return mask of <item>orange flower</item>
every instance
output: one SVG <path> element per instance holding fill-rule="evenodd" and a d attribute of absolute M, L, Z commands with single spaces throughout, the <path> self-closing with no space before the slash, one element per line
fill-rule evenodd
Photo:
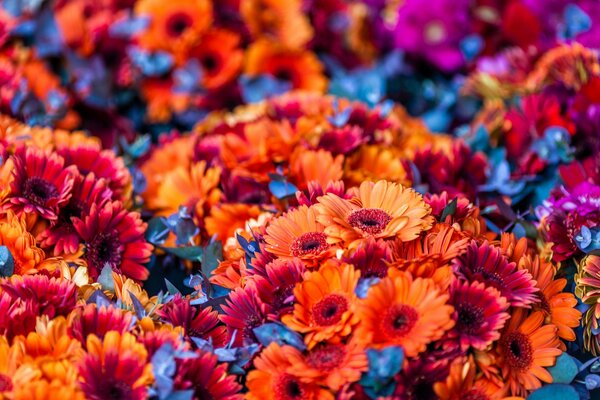
<path fill-rule="evenodd" d="M 139 42 L 141 46 L 149 50 L 163 50 L 173 54 L 178 65 L 185 61 L 189 51 L 199 40 L 201 35 L 210 27 L 213 17 L 212 2 L 208 0 L 142 0 L 136 3 L 135 12 L 138 16 L 146 16 L 150 18 L 150 25 L 139 37 Z"/>
<path fill-rule="evenodd" d="M 322 92 L 326 89 L 327 81 L 324 75 L 322 65 L 314 53 L 304 50 L 295 50 L 283 47 L 281 44 L 265 39 L 259 39 L 248 48 L 246 55 L 246 60 L 244 69 L 245 73 L 252 77 L 263 74 L 268 74 L 278 79 L 285 81 L 290 82 L 295 89 L 301 89 L 313 91 Z"/>
<path fill-rule="evenodd" d="M 400 183 L 407 183 L 407 177 L 406 172 L 402 164 L 399 152 L 393 148 L 388 146 L 376 145 L 361 146 L 352 156 L 348 158 L 344 171 L 346 182 L 352 185 L 360 185 L 364 180 L 379 179 L 383 179 Z"/>
<path fill-rule="evenodd" d="M 376 183 L 370 182 L 363 182 L 358 190 L 356 197 L 350 200 L 343 199 L 333 194 L 328 194 L 319 198 L 319 210 L 320 214 L 317 218 L 319 222 L 326 226 L 325 232 L 328 236 L 328 243 L 344 242 L 352 244 L 365 237 L 385 238 L 396 237 L 402 241 L 409 241 L 417 238 L 422 231 L 430 229 L 433 222 L 430 206 L 423 201 L 422 196 L 412 189 L 393 183 L 381 180 Z"/>
<path fill-rule="evenodd" d="M 229 238 L 234 236 L 236 230 L 246 227 L 247 221 L 258 217 L 261 213 L 260 208 L 256 205 L 252 205 L 241 203 L 225 203 L 211 208 L 210 215 L 205 219 L 206 229 L 209 235 L 217 235 L 217 240 L 225 241 Z"/>
<path fill-rule="evenodd" d="M 0 245 L 6 246 L 12 255 L 14 260 L 14 274 L 21 275 L 35 271 L 37 266 L 44 260 L 45 256 L 44 251 L 37 247 L 35 239 L 27 230 L 24 217 L 19 218 L 13 212 L 9 210 L 4 219 L 0 219 Z"/>
<path fill-rule="evenodd" d="M 365 299 L 360 302 L 357 316 L 361 322 L 357 329 L 356 334 L 372 346 L 379 347 L 390 345 L 402 345 L 406 355 L 412 357 L 425 350 L 428 343 L 440 339 L 447 330 L 453 327 L 454 323 L 451 317 L 454 310 L 452 306 L 446 304 L 449 295 L 440 293 L 432 279 L 414 278 L 408 273 L 390 270 L 390 276 L 382 280 L 370 289 Z"/>
<path fill-rule="evenodd" d="M 265 240 L 267 244 L 265 249 L 278 257 L 291 258 L 297 257 L 308 262 L 313 261 L 313 264 L 319 260 L 331 256 L 333 250 L 327 242 L 327 237 L 324 231 L 325 227 L 317 221 L 316 208 L 302 205 L 271 221 L 266 230 Z"/>
<path fill-rule="evenodd" d="M 237 33 L 223 29 L 214 28 L 202 36 L 201 44 L 193 50 L 193 56 L 199 60 L 202 66 L 202 85 L 208 89 L 216 89 L 221 87 L 235 78 L 241 69 L 243 61 L 243 51 L 240 47 L 240 38 Z"/>
<path fill-rule="evenodd" d="M 34 381 L 29 381 L 17 387 L 14 394 L 14 400 L 48 400 L 59 399 L 84 400 L 85 398 L 83 393 L 76 384 L 65 384 L 58 380 L 49 381 L 45 380 L 38 380 Z"/>
<path fill-rule="evenodd" d="M 301 0 L 240 0 L 240 11 L 250 31 L 254 37 L 272 36 L 278 42 L 289 48 L 301 48 L 313 37 L 313 31 L 307 16 L 303 13 Z"/>
<path fill-rule="evenodd" d="M 293 314 L 283 316 L 282 321 L 292 329 L 305 334 L 305 341 L 309 349 L 313 348 L 318 343 L 323 341 L 338 342 L 341 337 L 348 336 L 359 320 L 355 313 L 356 294 L 355 290 L 360 274 L 351 265 L 345 264 L 341 266 L 327 262 L 317 271 L 305 273 L 303 282 L 298 283 L 294 289 L 295 302 Z"/>
<path fill-rule="evenodd" d="M 302 381 L 322 384 L 335 391 L 340 390 L 342 386 L 359 380 L 362 372 L 368 370 L 368 360 L 363 346 L 359 344 L 358 340 L 353 339 L 347 344 L 321 343 L 314 347 L 304 355 L 296 351 L 284 352 L 291 365 L 287 370 L 293 375 L 299 377 Z"/>
<path fill-rule="evenodd" d="M 333 156 L 330 152 L 323 150 L 313 151 L 298 147 L 291 156 L 290 163 L 290 169 L 300 190 L 306 189 L 309 182 L 316 181 L 322 187 L 326 187 L 330 181 L 337 181 L 341 179 L 343 174 L 343 167 L 344 155 Z"/>
<path fill-rule="evenodd" d="M 542 311 L 533 312 L 528 318 L 524 309 L 516 309 L 509 323 L 498 344 L 498 348 L 501 356 L 502 374 L 513 395 L 525 395 L 527 391 L 532 391 L 542 386 L 540 381 L 551 383 L 553 379 L 549 372 L 544 368 L 555 364 L 556 357 L 561 356 L 560 341 L 557 335 L 559 329 L 554 325 L 544 325 L 544 316 Z"/>
<path fill-rule="evenodd" d="M 290 346 L 279 346 L 275 341 L 265 348 L 254 361 L 254 367 L 256 368 L 249 372 L 246 383 L 248 390 L 246 397 L 247 400 L 279 400 L 283 399 L 322 400 L 333 400 L 334 396 L 329 392 L 322 389 L 317 385 L 303 382 L 300 378 L 292 375 L 287 371 L 292 365 L 289 357 L 291 353 L 301 358 L 300 351 Z"/>

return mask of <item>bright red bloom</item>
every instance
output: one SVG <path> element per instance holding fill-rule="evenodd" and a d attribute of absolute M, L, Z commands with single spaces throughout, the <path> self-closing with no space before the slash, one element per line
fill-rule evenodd
<path fill-rule="evenodd" d="M 99 307 L 92 303 L 81 307 L 71 314 L 69 321 L 68 333 L 72 337 L 78 340 L 83 344 L 86 344 L 86 339 L 89 335 L 93 334 L 102 339 L 108 331 L 116 331 L 122 333 L 129 331 L 133 323 L 133 315 L 129 312 L 113 307 Z"/>
<path fill-rule="evenodd" d="M 223 313 L 219 317 L 227 326 L 229 341 L 235 335 L 234 345 L 237 346 L 247 345 L 256 342 L 256 338 L 252 330 L 266 322 L 267 307 L 260 299 L 254 286 L 248 286 L 245 288 L 239 288 L 230 293 L 229 297 L 226 301 L 226 305 L 222 305 Z"/>
<path fill-rule="evenodd" d="M 38 306 L 33 302 L 24 300 L 19 298 L 15 298 L 3 290 L 0 294 L 0 334 L 10 340 L 15 336 L 20 335 L 26 335 L 30 332 L 34 331 L 38 314 Z"/>
<path fill-rule="evenodd" d="M 392 253 L 390 247 L 385 241 L 372 238 L 368 238 L 360 243 L 356 249 L 342 259 L 343 262 L 354 265 L 355 269 L 359 271 L 362 278 L 378 277 L 381 278 L 385 277 L 389 268 L 388 263 L 392 261 Z"/>
<path fill-rule="evenodd" d="M 537 301 L 536 294 L 539 290 L 535 286 L 536 283 L 529 272 L 525 270 L 518 270 L 514 262 L 509 263 L 506 257 L 502 255 L 501 250 L 485 242 L 479 246 L 476 241 L 472 241 L 465 254 L 454 260 L 454 266 L 456 273 L 468 280 L 470 282 L 477 281 L 483 283 L 487 286 L 495 288 L 500 292 L 502 296 L 506 297 L 511 305 L 518 307 L 529 307 Z"/>
<path fill-rule="evenodd" d="M 150 272 L 142 265 L 149 261 L 153 247 L 145 241 L 144 236 L 146 225 L 141 219 L 139 213 L 131 212 L 124 208 L 121 202 L 116 201 L 108 204 L 100 210 L 94 203 L 88 215 L 82 219 L 74 218 L 73 223 L 77 232 L 85 242 L 86 252 L 84 257 L 88 264 L 90 276 L 95 279 L 105 265 L 109 265 L 113 270 L 137 281 L 145 280 Z"/>
<path fill-rule="evenodd" d="M 10 184 L 9 202 L 4 207 L 20 212 L 37 214 L 51 221 L 56 220 L 59 209 L 69 201 L 73 184 L 73 177 L 77 172 L 72 168 L 65 168 L 63 158 L 56 154 L 48 153 L 38 149 L 27 147 L 19 147 L 13 158 L 14 163 L 13 178 Z"/>
<path fill-rule="evenodd" d="M 219 326 L 218 313 L 212 309 L 212 307 L 199 308 L 191 305 L 189 299 L 184 299 L 178 294 L 169 302 L 156 312 L 164 321 L 173 325 L 182 327 L 188 337 L 198 337 L 206 340 L 210 339 L 215 347 L 223 347 L 226 343 L 226 330 L 224 326 Z"/>

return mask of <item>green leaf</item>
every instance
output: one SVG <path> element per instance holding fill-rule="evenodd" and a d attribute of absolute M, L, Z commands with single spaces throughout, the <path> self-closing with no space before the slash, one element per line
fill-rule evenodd
<path fill-rule="evenodd" d="M 560 356 L 556 359 L 556 365 L 547 368 L 553 378 L 553 383 L 562 383 L 567 384 L 571 383 L 578 373 L 578 367 L 573 358 L 565 352 Z"/>
<path fill-rule="evenodd" d="M 186 247 L 160 247 L 164 250 L 180 258 L 193 261 L 202 261 L 202 257 L 204 251 L 202 246 L 188 246 Z"/>
<path fill-rule="evenodd" d="M 181 293 L 170 281 L 165 278 L 164 280 L 168 291 L 171 295 L 181 294 Z"/>
<path fill-rule="evenodd" d="M 219 264 L 219 263 L 223 258 L 223 246 L 221 241 L 211 241 L 204 249 L 201 260 L 202 266 L 202 271 L 208 278 Z"/>
<path fill-rule="evenodd" d="M 110 265 L 109 264 L 105 264 L 99 276 L 97 281 L 101 284 L 103 290 L 108 290 L 112 292 L 114 292 L 114 280 L 112 274 L 112 269 Z"/>
<path fill-rule="evenodd" d="M 0 246 L 0 276 L 5 277 L 9 277 L 13 275 L 14 269 L 14 259 L 11 253 L 6 246 Z"/>
<path fill-rule="evenodd" d="M 535 391 L 526 399 L 530 400 L 581 400 L 576 390 L 571 386 L 564 384 L 549 384 L 551 385 L 546 385 Z"/>
<path fill-rule="evenodd" d="M 457 209 L 457 202 L 458 198 L 454 198 L 450 203 L 448 203 L 444 209 L 440 218 L 440 221 L 443 222 L 446 220 L 447 216 L 453 216 L 455 213 Z"/>
<path fill-rule="evenodd" d="M 164 243 L 170 231 L 163 217 L 154 217 L 148 221 L 148 225 L 145 234 L 145 239 L 149 242 L 153 244 L 158 245 Z"/>

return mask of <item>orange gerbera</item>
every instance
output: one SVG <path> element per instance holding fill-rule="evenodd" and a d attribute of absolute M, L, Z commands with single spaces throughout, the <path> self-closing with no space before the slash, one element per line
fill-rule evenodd
<path fill-rule="evenodd" d="M 332 263 L 326 263 L 317 271 L 307 272 L 304 277 L 304 281 L 297 284 L 294 290 L 295 301 L 293 314 L 283 316 L 282 321 L 287 325 L 298 332 L 305 333 L 305 341 L 310 350 L 321 341 L 339 342 L 340 338 L 347 336 L 352 332 L 353 326 L 360 322 L 355 313 L 356 294 L 355 289 L 361 273 L 348 264 L 339 265 Z"/>
<path fill-rule="evenodd" d="M 549 262 L 542 260 L 536 255 L 532 260 L 530 256 L 526 256 L 520 259 L 519 268 L 527 269 L 532 275 L 533 279 L 537 282 L 536 285 L 541 291 L 536 294 L 540 299 L 539 307 L 544 313 L 546 317 L 546 322 L 553 324 L 558 328 L 558 336 L 566 340 L 573 341 L 577 338 L 572 328 L 578 327 L 582 316 L 581 312 L 575 308 L 577 305 L 577 300 L 573 293 L 563 292 L 567 284 L 567 280 L 564 278 L 554 279 L 556 272 L 555 267 Z M 566 350 L 562 341 L 563 350 Z"/>
<path fill-rule="evenodd" d="M 142 0 L 136 3 L 135 12 L 138 16 L 146 16 L 150 18 L 150 25 L 139 37 L 139 42 L 141 46 L 149 50 L 163 50 L 173 54 L 177 63 L 184 63 L 189 51 L 199 40 L 201 35 L 210 27 L 213 17 L 212 2 L 208 0 L 172 0 L 168 1 L 158 0 Z"/>
<path fill-rule="evenodd" d="M 211 208 L 209 216 L 205 219 L 206 229 L 209 235 L 217 235 L 217 240 L 225 241 L 229 238 L 234 236 L 236 230 L 246 227 L 247 221 L 258 217 L 261 213 L 260 208 L 256 205 L 252 205 L 241 203 L 226 203 Z"/>
<path fill-rule="evenodd" d="M 265 39 L 259 39 L 248 48 L 246 55 L 246 60 L 244 69 L 245 73 L 252 77 L 264 74 L 268 74 L 278 79 L 289 82 L 293 85 L 293 88 L 313 91 L 322 92 L 326 89 L 327 81 L 324 75 L 322 65 L 314 53 L 304 50 L 297 50 L 286 48 L 281 44 Z"/>
<path fill-rule="evenodd" d="M 359 380 L 362 372 L 368 370 L 368 360 L 363 346 L 356 339 L 352 339 L 348 344 L 320 343 L 305 354 L 301 354 L 295 351 L 284 352 L 291 365 L 288 371 L 295 376 L 299 377 L 302 381 L 318 383 L 326 386 L 334 391 L 338 391 L 342 386 Z"/>
<path fill-rule="evenodd" d="M 44 251 L 36 246 L 35 238 L 27 231 L 26 224 L 24 217 L 19 218 L 13 212 L 9 210 L 4 219 L 0 219 L 0 246 L 6 246 L 14 259 L 14 274 L 22 275 L 34 271 L 39 264 L 44 260 L 45 256 Z"/>
<path fill-rule="evenodd" d="M 301 0 L 240 0 L 240 8 L 242 16 L 253 36 L 258 37 L 263 37 L 269 35 L 273 36 L 275 40 L 287 47 L 294 48 L 302 48 L 312 37 L 313 31 L 307 16 L 303 13 Z"/>
<path fill-rule="evenodd" d="M 544 314 L 540 311 L 534 312 L 527 317 L 525 310 L 518 308 L 514 313 L 498 344 L 502 367 L 502 374 L 513 395 L 525 395 L 527 391 L 531 391 L 541 387 L 541 381 L 548 383 L 554 381 L 549 372 L 544 368 L 555 364 L 556 357 L 561 356 L 560 341 L 557 334 L 559 329 L 554 325 L 544 325 Z"/>
<path fill-rule="evenodd" d="M 83 393 L 76 384 L 66 384 L 58 380 L 49 381 L 42 379 L 43 380 L 29 381 L 17 387 L 14 393 L 14 400 L 48 400 L 59 399 L 84 400 L 85 398 Z"/>
<path fill-rule="evenodd" d="M 399 152 L 395 149 L 388 146 L 378 145 L 361 146 L 356 153 L 349 157 L 346 163 L 344 172 L 346 183 L 353 185 L 358 185 L 366 180 L 375 179 L 384 179 L 395 182 L 403 183 L 407 182 L 407 174 L 402 164 Z"/>
<path fill-rule="evenodd" d="M 266 230 L 265 240 L 267 244 L 265 247 L 267 251 L 279 257 L 290 258 L 296 257 L 314 263 L 332 254 L 333 249 L 327 242 L 327 235 L 324 233 L 325 227 L 317 221 L 317 211 L 315 207 L 309 207 L 302 205 L 271 221 Z"/>
<path fill-rule="evenodd" d="M 14 345 L 10 346 L 5 336 L 0 336 L 0 398 L 5 398 L 4 395 L 9 393 L 28 382 L 39 378 L 40 374 L 39 370 L 31 367 L 26 364 L 23 364 L 24 350 L 21 345 Z"/>
<path fill-rule="evenodd" d="M 212 204 L 221 195 L 216 188 L 219 182 L 221 170 L 219 167 L 213 167 L 207 168 L 206 161 L 201 161 L 192 165 L 188 168 L 178 167 L 166 174 L 163 179 L 158 189 L 156 198 L 147 198 L 148 208 L 158 211 L 158 215 L 169 215 L 177 212 L 181 205 L 187 206 L 190 212 L 194 212 L 198 215 L 203 215 L 202 207 L 205 203 Z"/>
<path fill-rule="evenodd" d="M 289 357 L 291 353 L 301 358 L 300 351 L 290 346 L 280 346 L 275 342 L 273 342 L 261 352 L 259 356 L 254 360 L 254 367 L 256 368 L 249 372 L 246 383 L 248 390 L 246 397 L 247 400 L 278 400 L 282 399 L 291 400 L 333 400 L 334 396 L 329 392 L 322 389 L 317 385 L 309 383 L 303 382 L 300 378 L 288 373 L 288 369 L 293 366 Z"/>
<path fill-rule="evenodd" d="M 413 278 L 411 274 L 390 269 L 390 276 L 382 280 L 368 291 L 367 297 L 360 302 L 357 315 L 361 323 L 357 329 L 356 334 L 372 346 L 379 348 L 389 345 L 402 345 L 406 355 L 412 357 L 425 350 L 428 343 L 441 338 L 446 331 L 453 327 L 454 323 L 452 319 L 453 307 L 447 304 L 448 295 L 441 293 L 432 279 Z"/>
<path fill-rule="evenodd" d="M 341 179 L 343 174 L 343 166 L 344 156 L 340 154 L 334 157 L 330 152 L 323 150 L 313 151 L 298 147 L 291 156 L 290 163 L 290 169 L 300 190 L 306 189 L 309 182 L 316 181 L 323 189 L 331 181 L 337 181 Z"/>
<path fill-rule="evenodd" d="M 385 238 L 397 237 L 400 241 L 409 241 L 417 238 L 422 231 L 430 229 L 433 222 L 430 206 L 425 203 L 421 195 L 412 189 L 390 182 L 382 180 L 375 183 L 366 181 L 362 183 L 355 197 L 349 201 L 332 194 L 328 194 L 319 198 L 319 212 L 318 221 L 326 226 L 325 232 L 329 243 L 336 243 L 341 242 L 352 243 L 366 237 Z"/>
<path fill-rule="evenodd" d="M 193 50 L 193 56 L 199 60 L 202 66 L 202 85 L 208 89 L 216 89 L 221 87 L 235 78 L 241 69 L 243 61 L 243 51 L 240 47 L 240 37 L 237 33 L 223 29 L 214 28 L 203 35 L 201 40 L 201 44 Z"/>

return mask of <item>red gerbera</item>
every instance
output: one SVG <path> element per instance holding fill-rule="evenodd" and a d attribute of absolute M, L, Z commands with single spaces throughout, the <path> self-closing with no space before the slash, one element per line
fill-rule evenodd
<path fill-rule="evenodd" d="M 528 271 L 524 270 L 518 270 L 514 262 L 509 263 L 506 257 L 502 255 L 501 250 L 485 242 L 479 246 L 476 241 L 472 241 L 465 254 L 454 260 L 454 267 L 458 275 L 464 277 L 470 282 L 475 281 L 481 282 L 498 290 L 502 296 L 507 298 L 510 304 L 517 307 L 529 307 L 538 300 L 535 295 L 539 290 L 535 287 L 536 282 Z"/>
<path fill-rule="evenodd" d="M 52 221 L 56 220 L 59 209 L 69 201 L 73 184 L 73 175 L 77 172 L 72 168 L 64 168 L 64 159 L 56 154 L 44 152 L 40 149 L 20 147 L 13 157 L 14 164 L 13 179 L 10 184 L 9 200 L 4 207 L 13 209 L 17 212 L 34 213 Z"/>
<path fill-rule="evenodd" d="M 193 399 L 235 400 L 241 400 L 243 397 L 240 393 L 241 386 L 235 381 L 235 376 L 227 373 L 227 364 L 217 363 L 217 357 L 211 353 L 198 350 L 198 357 L 186 359 L 177 359 L 177 370 L 174 382 L 174 388 L 178 390 L 194 390 Z"/>
<path fill-rule="evenodd" d="M 237 289 L 230 294 L 226 304 L 222 306 L 224 314 L 220 314 L 220 319 L 226 324 L 230 340 L 235 336 L 234 345 L 237 346 L 247 345 L 256 342 L 256 338 L 254 334 L 253 329 L 263 324 L 267 319 L 267 307 L 260 299 L 254 286 L 249 286 L 242 288 Z"/>
<path fill-rule="evenodd" d="M 113 270 L 137 281 L 145 280 L 150 272 L 142 265 L 149 261 L 153 247 L 145 241 L 144 236 L 146 225 L 141 219 L 139 213 L 126 210 L 121 202 L 116 201 L 108 204 L 102 209 L 93 204 L 88 215 L 82 219 L 74 218 L 73 223 L 77 232 L 85 242 L 86 250 L 84 257 L 88 264 L 90 276 L 95 279 L 105 265 L 109 265 Z"/>
<path fill-rule="evenodd" d="M 224 326 L 219 326 L 218 313 L 211 308 L 213 307 L 198 308 L 191 305 L 189 299 L 185 299 L 178 294 L 173 299 L 157 311 L 157 315 L 161 317 L 164 321 L 176 326 L 182 327 L 187 335 L 191 337 L 198 337 L 207 340 L 211 340 L 214 346 L 221 347 L 226 344 L 226 330 Z"/>
<path fill-rule="evenodd" d="M 9 340 L 18 335 L 26 335 L 34 330 L 38 314 L 38 306 L 33 302 L 24 300 L 19 298 L 15 298 L 6 292 L 0 292 L 0 335 L 4 336 Z"/>
<path fill-rule="evenodd" d="M 92 303 L 81 307 L 71 314 L 69 318 L 69 323 L 68 332 L 70 336 L 78 340 L 85 345 L 86 339 L 89 335 L 93 334 L 102 339 L 108 331 L 116 331 L 122 333 L 128 332 L 133 323 L 133 316 L 130 312 L 116 308 L 111 306 L 107 307 L 105 306 L 99 307 Z"/>

